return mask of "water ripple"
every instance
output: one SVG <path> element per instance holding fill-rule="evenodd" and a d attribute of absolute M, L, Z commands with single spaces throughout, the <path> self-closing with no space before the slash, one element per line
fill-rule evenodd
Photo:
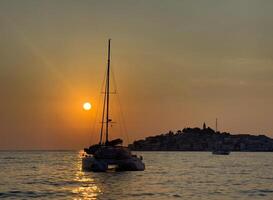
<path fill-rule="evenodd" d="M 41 152 L 0 152 L 0 175 L 1 179 L 0 184 L 0 198 L 6 198 L 29 199 L 33 198 L 42 199 L 128 199 L 144 200 L 157 199 L 159 200 L 184 199 L 198 200 L 203 199 L 222 200 L 241 199 L 263 199 L 269 200 L 273 199 L 273 188 L 272 184 L 273 176 L 273 165 L 272 154 L 268 153 L 234 153 L 230 156 L 214 156 L 207 152 L 142 152 L 147 169 L 143 172 L 96 173 L 81 171 L 81 161 L 77 152 L 73 151 L 64 152 L 60 151 L 51 152 L 43 151 Z"/>

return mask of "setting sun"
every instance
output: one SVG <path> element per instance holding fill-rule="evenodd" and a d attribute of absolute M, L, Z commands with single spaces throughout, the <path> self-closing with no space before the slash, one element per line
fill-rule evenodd
<path fill-rule="evenodd" d="M 87 111 L 91 109 L 92 106 L 91 103 L 87 102 L 86 101 L 83 105 L 83 109 Z"/>

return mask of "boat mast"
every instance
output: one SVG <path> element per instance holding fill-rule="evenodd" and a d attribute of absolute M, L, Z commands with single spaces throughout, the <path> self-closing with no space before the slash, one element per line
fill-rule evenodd
<path fill-rule="evenodd" d="M 104 126 L 105 114 L 105 110 L 106 96 L 107 84 L 105 84 L 104 96 L 103 105 L 102 121 L 101 124 L 102 122 L 100 134 L 100 139 L 99 144 L 101 145 L 102 144 L 103 132 Z"/>
<path fill-rule="evenodd" d="M 109 115 L 109 99 L 110 101 L 109 97 L 110 83 L 110 51 L 111 39 L 109 39 L 108 42 L 108 55 L 107 72 L 106 89 L 106 107 L 107 105 L 106 110 L 106 141 L 105 143 L 107 144 L 109 140 L 108 141 L 108 136 L 109 120 L 110 122 Z"/>

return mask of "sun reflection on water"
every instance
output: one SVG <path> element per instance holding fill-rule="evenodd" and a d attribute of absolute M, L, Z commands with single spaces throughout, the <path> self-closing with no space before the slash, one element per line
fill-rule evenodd
<path fill-rule="evenodd" d="M 94 179 L 93 180 L 92 175 L 93 174 L 89 173 L 88 174 L 82 171 L 81 160 L 80 158 L 77 164 L 77 170 L 76 172 L 74 181 L 76 181 L 78 182 L 80 186 L 72 190 L 72 193 L 76 195 L 77 197 L 74 198 L 74 200 L 94 200 L 98 199 L 98 195 L 102 193 L 101 189 L 99 187 L 96 183 Z"/>

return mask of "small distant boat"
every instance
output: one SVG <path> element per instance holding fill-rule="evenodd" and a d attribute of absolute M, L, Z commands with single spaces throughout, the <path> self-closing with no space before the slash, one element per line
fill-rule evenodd
<path fill-rule="evenodd" d="M 221 150 L 217 149 L 219 150 L 214 150 L 213 149 L 212 154 L 217 155 L 229 155 L 230 153 L 230 151 L 228 150 L 222 150 L 224 149 Z"/>
<path fill-rule="evenodd" d="M 230 153 L 230 149 L 228 145 L 226 145 L 224 139 L 223 139 L 219 141 L 215 144 L 215 145 L 212 151 L 212 154 L 217 155 L 229 155 Z"/>
<path fill-rule="evenodd" d="M 145 165 L 142 160 L 143 160 L 142 156 L 138 157 L 138 156 L 132 154 L 130 150 L 126 147 L 122 146 L 123 141 L 119 138 L 111 141 L 108 140 L 109 130 L 109 125 L 112 121 L 109 117 L 109 109 L 110 73 L 110 47 L 111 41 L 109 38 L 108 45 L 108 58 L 107 73 L 104 99 L 102 117 L 102 124 L 100 134 L 100 139 L 99 143 L 84 149 L 84 154 L 82 158 L 82 166 L 83 170 L 98 172 L 104 172 L 111 169 L 115 169 L 117 171 L 141 171 L 145 170 Z M 104 134 L 105 136 L 105 141 L 102 140 Z"/>

